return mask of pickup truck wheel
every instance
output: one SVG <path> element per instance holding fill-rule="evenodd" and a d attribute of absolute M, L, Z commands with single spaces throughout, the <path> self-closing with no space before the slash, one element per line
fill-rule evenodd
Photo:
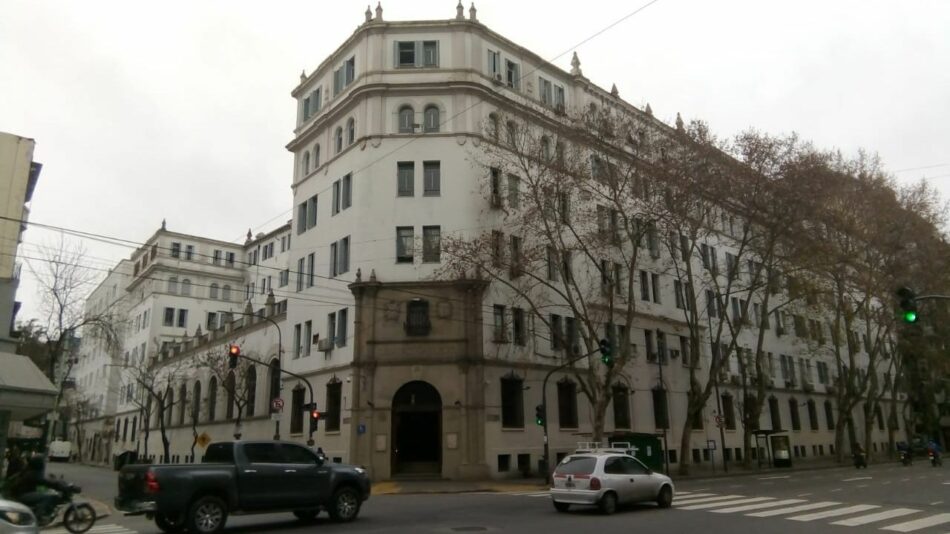
<path fill-rule="evenodd" d="M 298 519 L 305 522 L 311 522 L 315 520 L 319 514 L 319 509 L 304 509 L 302 510 L 294 510 L 293 515 Z"/>
<path fill-rule="evenodd" d="M 339 522 L 346 522 L 354 520 L 359 513 L 360 505 L 360 499 L 356 490 L 350 487 L 342 487 L 335 492 L 331 501 L 328 507 L 328 512 L 332 520 Z"/>
<path fill-rule="evenodd" d="M 176 534 L 184 531 L 184 525 L 180 518 L 176 517 L 171 517 L 164 514 L 157 514 L 154 519 L 156 526 L 163 532 L 170 534 Z"/>
<path fill-rule="evenodd" d="M 200 498 L 193 502 L 189 510 L 186 520 L 188 530 L 193 533 L 198 534 L 213 534 L 221 531 L 225 524 L 227 517 L 227 508 L 225 502 L 221 499 L 217 497 L 208 495 Z"/>

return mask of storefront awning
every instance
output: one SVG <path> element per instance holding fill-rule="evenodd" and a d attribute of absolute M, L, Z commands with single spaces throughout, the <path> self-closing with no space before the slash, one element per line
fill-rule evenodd
<path fill-rule="evenodd" d="M 27 357 L 0 351 L 0 411 L 9 411 L 11 420 L 18 421 L 38 416 L 50 411 L 55 407 L 57 389 L 53 384 L 31 360 Z"/>

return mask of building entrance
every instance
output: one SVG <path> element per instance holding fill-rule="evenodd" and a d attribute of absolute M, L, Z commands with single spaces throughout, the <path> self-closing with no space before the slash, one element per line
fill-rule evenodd
<path fill-rule="evenodd" d="M 405 384 L 395 393 L 392 405 L 392 427 L 393 445 L 392 456 L 393 474 L 398 475 L 423 474 L 438 476 L 441 472 L 441 426 L 442 404 L 441 397 L 436 389 L 429 383 L 422 381 L 413 381 Z"/>

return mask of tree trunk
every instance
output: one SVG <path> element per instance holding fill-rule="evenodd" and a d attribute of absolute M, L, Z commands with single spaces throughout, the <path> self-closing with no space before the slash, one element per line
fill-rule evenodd
<path fill-rule="evenodd" d="M 597 398 L 594 404 L 594 410 L 592 424 L 592 440 L 596 443 L 602 443 L 604 439 L 605 416 L 607 407 L 607 400 L 610 397 L 606 395 L 602 395 Z"/>
<path fill-rule="evenodd" d="M 839 419 L 835 428 L 835 438 L 836 460 L 839 463 L 844 463 L 844 449 L 843 445 L 845 425 L 846 421 L 840 418 L 840 409 L 839 411 Z"/>

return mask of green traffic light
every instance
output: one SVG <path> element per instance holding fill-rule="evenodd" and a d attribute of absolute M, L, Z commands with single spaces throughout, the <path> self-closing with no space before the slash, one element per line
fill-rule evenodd
<path fill-rule="evenodd" d="M 541 418 L 537 418 L 536 420 L 536 424 L 539 426 L 543 426 L 543 420 Z"/>
<path fill-rule="evenodd" d="M 915 323 L 917 320 L 917 312 L 911 310 L 904 312 L 903 317 L 904 322 L 909 323 Z"/>

